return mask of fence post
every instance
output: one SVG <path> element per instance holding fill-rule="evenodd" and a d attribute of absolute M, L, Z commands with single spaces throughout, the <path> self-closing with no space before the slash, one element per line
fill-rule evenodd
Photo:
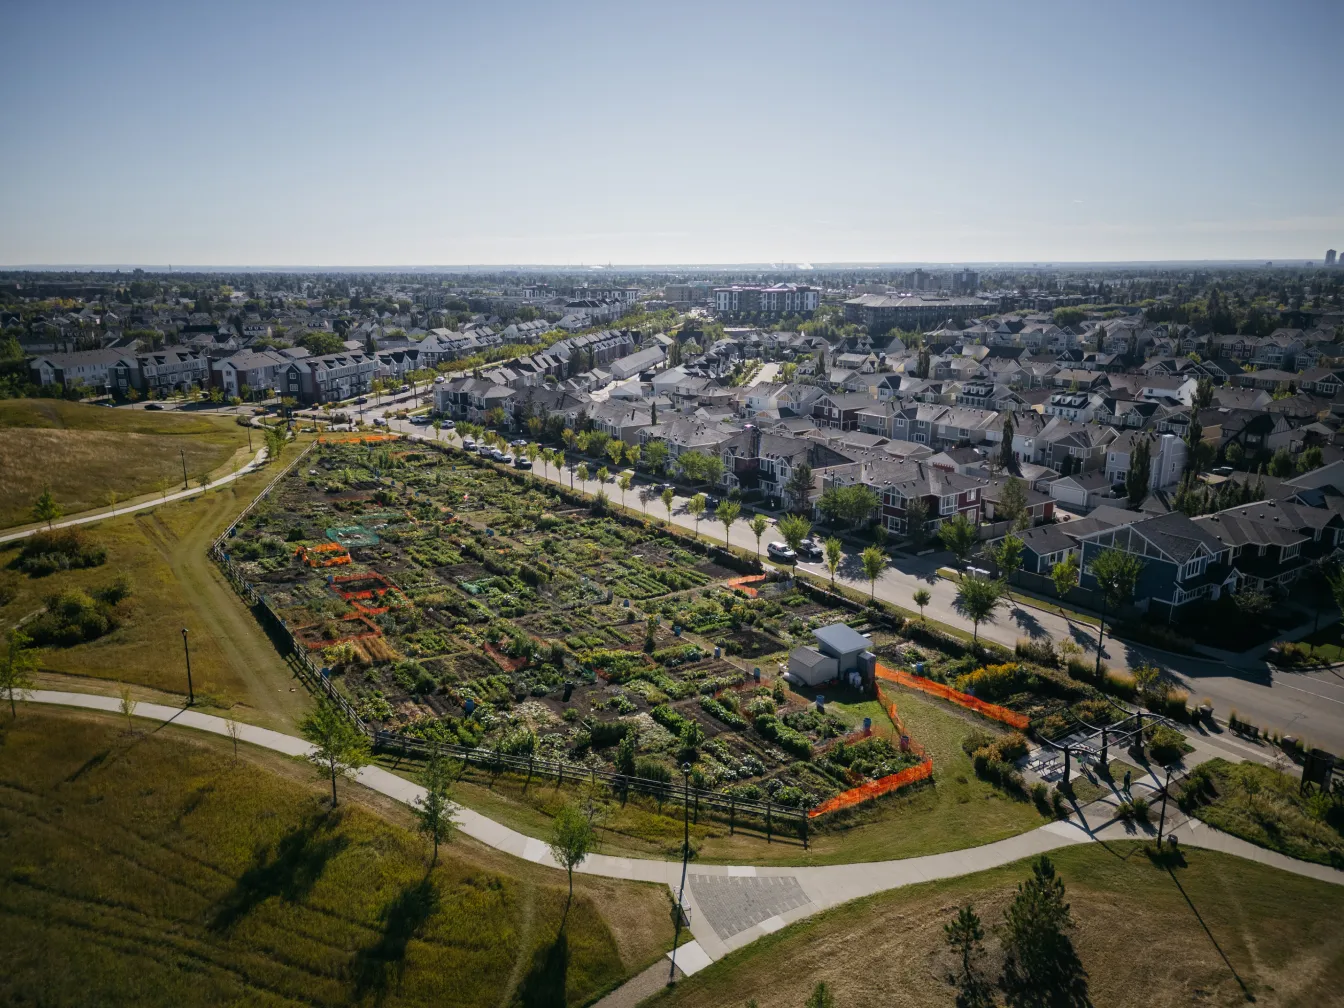
<path fill-rule="evenodd" d="M 735 795 L 730 795 L 730 836 L 735 834 Z"/>
<path fill-rule="evenodd" d="M 524 790 L 526 791 L 527 787 L 530 786 L 530 782 L 533 772 L 535 757 L 534 753 L 529 753 L 528 764 L 528 772 Z"/>
<path fill-rule="evenodd" d="M 804 849 L 808 850 L 808 816 L 806 811 L 803 811 L 801 819 L 801 829 Z"/>
<path fill-rule="evenodd" d="M 767 839 L 768 844 L 772 842 L 772 802 L 770 797 L 767 793 L 766 804 L 766 817 Z"/>

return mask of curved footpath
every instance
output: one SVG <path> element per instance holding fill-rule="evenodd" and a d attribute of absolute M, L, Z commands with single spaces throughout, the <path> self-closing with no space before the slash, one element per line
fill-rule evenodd
<path fill-rule="evenodd" d="M 1097 830 L 1072 820 L 1052 823 L 1020 835 L 970 849 L 898 860 L 819 866 L 694 865 L 690 870 L 685 897 L 694 941 L 677 949 L 678 971 L 690 975 L 732 950 L 816 912 L 862 896 L 910 884 L 976 873 L 1061 847 L 1101 839 L 1135 839 L 1138 835 L 1132 828 L 1113 821 L 1102 802 L 1091 807 L 1106 817 Z M 1169 831 L 1183 843 L 1222 851 L 1318 880 L 1344 885 L 1344 871 L 1293 859 L 1223 833 L 1192 819 L 1181 821 Z M 519 833 L 472 810 L 455 805 L 454 818 L 462 833 L 494 848 L 535 863 L 558 868 L 545 841 Z M 599 876 L 667 884 L 675 894 L 681 878 L 678 862 L 594 854 L 576 870 Z M 228 736 L 227 720 L 189 709 L 139 702 L 134 716 Z M 372 765 L 357 772 L 358 783 L 409 805 L 425 793 L 419 785 Z M 313 747 L 301 738 L 238 722 L 240 740 L 291 756 L 306 757 Z M 27 696 L 32 702 L 118 712 L 120 701 L 112 696 L 35 689 Z"/>
<path fill-rule="evenodd" d="M 267 453 L 265 447 L 256 451 L 253 460 L 235 471 L 208 483 L 203 487 L 199 486 L 108 510 L 87 512 L 52 524 L 51 528 L 58 529 L 91 523 L 160 506 L 167 503 L 188 498 L 229 483 L 260 468 L 264 463 Z M 0 535 L 0 543 L 24 538 L 47 528 L 43 525 L 37 525 Z"/>

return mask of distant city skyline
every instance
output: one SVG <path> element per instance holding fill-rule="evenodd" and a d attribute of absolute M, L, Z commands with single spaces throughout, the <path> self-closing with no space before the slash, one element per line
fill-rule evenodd
<path fill-rule="evenodd" d="M 183 263 L 182 268 L 395 268 L 711 264 L 1056 265 L 1215 261 L 1319 263 L 1344 241 L 1344 124 L 1334 100 L 1344 5 L 1321 2 L 1094 5 L 908 4 L 688 3 L 671 10 L 609 3 L 480 5 L 454 3 L 177 5 L 136 0 L 120 6 L 59 1 L 10 9 L 0 125 L 7 155 L 0 195 L 0 267 Z"/>

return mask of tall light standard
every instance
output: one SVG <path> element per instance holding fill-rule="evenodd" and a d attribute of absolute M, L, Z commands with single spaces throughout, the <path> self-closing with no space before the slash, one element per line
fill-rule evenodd
<path fill-rule="evenodd" d="M 180 454 L 183 473 L 184 486 L 184 490 L 188 488 L 189 484 L 186 465 L 184 449 L 180 449 Z"/>
<path fill-rule="evenodd" d="M 1157 840 L 1158 848 L 1160 852 L 1162 841 L 1165 822 L 1165 815 L 1170 781 L 1172 770 L 1170 765 L 1165 768 L 1166 772 L 1166 779 L 1163 787 L 1161 812 Z"/>
<path fill-rule="evenodd" d="M 684 784 L 684 822 L 683 861 L 680 888 L 675 912 L 674 935 L 674 947 L 671 954 L 671 963 L 668 980 L 668 986 L 675 984 L 676 954 L 683 911 L 689 849 L 689 778 L 692 767 L 688 761 L 681 766 Z"/>
<path fill-rule="evenodd" d="M 190 663 L 190 657 L 188 643 L 188 629 L 183 627 L 182 632 L 184 647 L 184 653 L 186 664 L 186 671 L 188 682 L 189 695 L 188 700 L 188 706 L 194 705 L 194 692 L 192 682 Z"/>

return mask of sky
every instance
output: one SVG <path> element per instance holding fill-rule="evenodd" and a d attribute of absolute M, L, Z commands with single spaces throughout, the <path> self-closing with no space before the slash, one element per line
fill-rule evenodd
<path fill-rule="evenodd" d="M 773 2 L 395 2 L 3 2 L 7 54 L 0 72 L 0 265 L 64 264 L 320 266 L 663 264 L 763 262 L 1039 262 L 1315 258 L 1344 242 L 1343 3 L 1261 2 L 1004 3 L 1000 0 Z"/>

